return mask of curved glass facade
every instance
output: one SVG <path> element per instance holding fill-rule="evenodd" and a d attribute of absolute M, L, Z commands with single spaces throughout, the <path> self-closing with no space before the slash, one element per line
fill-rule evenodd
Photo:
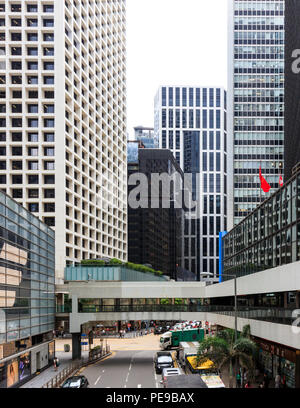
<path fill-rule="evenodd" d="M 5 194 L 0 191 L 0 345 L 13 341 L 17 341 L 32 336 L 50 332 L 54 329 L 55 307 L 55 255 L 54 232 L 37 218 Z"/>

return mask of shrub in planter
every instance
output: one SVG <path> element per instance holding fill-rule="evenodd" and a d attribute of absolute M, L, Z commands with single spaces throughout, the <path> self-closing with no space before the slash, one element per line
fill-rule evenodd
<path fill-rule="evenodd" d="M 64 344 L 64 350 L 65 352 L 69 352 L 70 350 L 70 345 L 68 344 Z"/>

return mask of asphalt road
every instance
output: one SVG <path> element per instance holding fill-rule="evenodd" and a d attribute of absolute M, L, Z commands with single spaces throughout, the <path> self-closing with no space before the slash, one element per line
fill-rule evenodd
<path fill-rule="evenodd" d="M 161 375 L 155 373 L 153 361 L 156 351 L 117 351 L 112 356 L 101 362 L 96 363 L 86 368 L 82 371 L 82 375 L 86 376 L 89 382 L 89 388 L 162 388 L 160 383 Z"/>

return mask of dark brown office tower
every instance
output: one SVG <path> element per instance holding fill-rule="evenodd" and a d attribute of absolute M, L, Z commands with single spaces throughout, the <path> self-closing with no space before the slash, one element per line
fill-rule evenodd
<path fill-rule="evenodd" d="M 300 0 L 286 0 L 285 21 L 285 150 L 284 163 L 285 171 L 285 182 L 292 176 L 293 168 L 300 164 Z"/>
<path fill-rule="evenodd" d="M 184 211 L 180 208 L 174 208 L 174 197 L 171 192 L 170 201 L 170 208 L 163 208 L 162 204 L 163 192 L 161 187 L 153 194 L 158 197 L 159 204 L 159 208 L 151 208 L 151 182 L 151 175 L 164 173 L 171 174 L 174 172 L 178 172 L 183 180 L 183 174 L 171 151 L 163 149 L 146 149 L 138 148 L 138 143 L 134 142 L 128 142 L 128 177 L 135 173 L 141 173 L 145 175 L 148 181 L 148 208 L 132 208 L 129 202 L 128 211 L 128 261 L 139 264 L 150 265 L 156 270 L 159 270 L 173 279 L 178 279 L 177 273 L 182 272 L 181 268 L 182 264 L 182 232 Z M 128 194 L 137 187 L 135 185 L 128 185 Z"/>

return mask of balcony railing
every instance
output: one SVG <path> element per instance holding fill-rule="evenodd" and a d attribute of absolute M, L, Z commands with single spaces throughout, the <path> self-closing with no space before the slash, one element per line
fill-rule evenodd
<path fill-rule="evenodd" d="M 72 311 L 72 306 L 70 305 L 56 305 L 56 313 L 71 313 Z"/>
<path fill-rule="evenodd" d="M 195 313 L 199 312 L 220 314 L 230 316 L 234 316 L 235 314 L 234 306 L 221 306 L 192 304 L 180 304 L 176 305 L 172 304 L 152 304 L 130 305 L 88 305 L 78 304 L 78 313 L 136 313 L 151 312 L 155 313 L 164 312 L 174 313 L 179 312 Z M 291 325 L 295 318 L 292 317 L 293 310 L 289 309 L 270 307 L 256 307 L 238 306 L 237 315 L 240 318 L 259 320 L 282 324 Z M 57 305 L 56 309 L 56 313 L 72 313 L 72 305 Z"/>
<path fill-rule="evenodd" d="M 193 313 L 197 312 L 216 313 L 230 316 L 234 316 L 235 314 L 234 306 L 206 306 L 194 304 L 180 305 L 169 305 L 145 304 L 143 305 L 116 305 L 112 306 L 94 305 L 91 306 L 79 305 L 79 313 L 119 313 L 142 312 L 189 312 Z M 288 309 L 267 307 L 252 307 L 238 306 L 237 317 L 243 318 L 267 321 L 275 323 L 291 325 L 294 320 L 292 317 L 292 310 Z"/>

